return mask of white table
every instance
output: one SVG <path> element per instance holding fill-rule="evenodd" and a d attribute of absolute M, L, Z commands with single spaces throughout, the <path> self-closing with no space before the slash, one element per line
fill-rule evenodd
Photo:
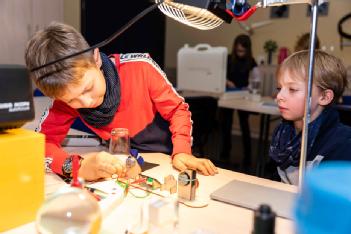
<path fill-rule="evenodd" d="M 251 210 L 227 204 L 213 200 L 209 200 L 209 205 L 204 208 L 191 208 L 181 205 L 179 212 L 180 217 L 179 226 L 179 233 L 191 233 L 201 228 L 202 229 L 216 234 L 225 233 L 251 233 L 253 221 L 253 213 Z M 209 199 L 209 195 L 218 188 L 232 180 L 235 179 L 270 187 L 290 191 L 297 191 L 296 187 L 276 182 L 223 169 L 219 169 L 219 173 L 215 176 L 207 176 L 198 175 L 200 186 L 197 192 L 198 195 Z M 136 198 L 129 194 L 120 205 L 115 209 L 111 213 L 103 222 L 101 233 L 124 233 L 129 224 L 139 217 L 141 207 L 145 200 Z M 152 169 L 155 173 L 163 175 L 173 174 L 177 176 L 178 172 L 172 168 L 169 156 L 155 153 L 156 154 L 143 154 L 146 161 L 161 164 L 160 166 Z M 35 121 L 29 123 L 24 127 L 32 129 L 36 126 L 43 110 L 51 102 L 47 97 L 35 98 L 36 116 Z M 45 189 L 46 194 L 50 194 L 56 191 L 59 187 L 63 185 L 63 181 L 57 176 L 53 174 L 46 174 Z M 293 221 L 287 219 L 277 218 L 276 223 L 276 233 L 294 233 Z M 5 233 L 11 234 L 22 233 L 36 233 L 34 223 L 30 223 L 11 230 Z M 70 152 L 84 153 L 104 149 L 95 147 L 71 147 L 65 149 Z M 228 100 L 221 102 L 222 103 L 227 103 L 233 104 L 236 100 Z M 253 108 L 248 111 L 254 111 Z"/>
<path fill-rule="evenodd" d="M 274 106 L 274 101 L 271 97 L 265 96 L 267 97 L 262 97 L 260 101 L 254 101 L 249 97 L 251 96 L 236 96 L 238 97 L 228 98 L 220 98 L 218 101 L 218 106 L 226 108 L 234 109 L 253 112 L 264 114 L 273 115 L 280 115 L 279 109 L 275 104 Z"/>
<path fill-rule="evenodd" d="M 223 97 L 218 100 L 218 106 L 224 108 L 253 112 L 261 114 L 260 126 L 259 139 L 259 145 L 258 150 L 257 157 L 256 176 L 263 176 L 264 170 L 265 160 L 265 156 L 267 148 L 269 133 L 270 115 L 280 115 L 278 107 L 274 104 L 274 100 L 270 97 L 262 97 L 260 101 L 254 101 L 250 98 L 250 94 L 244 96 L 236 96 L 232 98 L 225 98 Z"/>
<path fill-rule="evenodd" d="M 253 213 L 251 210 L 220 202 L 213 200 L 209 200 L 209 206 L 202 208 L 190 208 L 181 204 L 179 208 L 179 233 L 184 234 L 189 234 L 200 229 L 208 231 L 209 233 L 222 234 L 229 233 L 248 234 L 252 232 L 253 218 Z M 298 189 L 294 186 L 268 180 L 223 169 L 219 169 L 219 174 L 212 176 L 206 176 L 198 175 L 199 185 L 197 195 L 207 199 L 211 193 L 233 179 L 235 179 L 278 189 L 295 192 Z M 141 206 L 146 200 L 146 198 L 142 199 L 128 195 L 119 206 L 112 211 L 103 221 L 101 233 L 124 233 L 129 224 L 139 218 Z M 165 176 L 171 174 L 177 175 L 179 173 L 172 168 L 169 156 L 158 153 L 143 154 L 146 161 L 160 164 L 160 166 L 153 168 L 153 173 L 157 173 Z M 276 233 L 289 234 L 294 232 L 294 224 L 291 220 L 276 218 Z M 36 233 L 34 222 L 11 230 L 4 233 L 9 234 L 25 233 L 27 234 Z M 62 181 L 58 179 L 55 175 L 46 175 L 46 192 L 52 192 L 56 183 L 57 187 L 62 186 Z M 69 150 L 80 151 L 87 151 L 87 149 L 76 149 L 72 148 Z"/>

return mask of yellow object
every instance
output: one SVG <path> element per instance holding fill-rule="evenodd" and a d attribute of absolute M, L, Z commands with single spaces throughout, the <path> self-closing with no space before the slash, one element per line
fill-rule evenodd
<path fill-rule="evenodd" d="M 35 220 L 36 214 L 44 199 L 44 135 L 31 131 L 23 129 L 12 129 L 0 133 L 0 220 L 0 232 L 10 229 L 15 227 Z"/>

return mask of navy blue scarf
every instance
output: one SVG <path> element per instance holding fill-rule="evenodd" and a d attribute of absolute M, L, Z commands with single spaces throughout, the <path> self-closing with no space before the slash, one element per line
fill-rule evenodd
<path fill-rule="evenodd" d="M 301 142 L 301 132 L 297 133 L 296 132 L 292 121 L 283 120 L 281 124 L 277 128 L 273 134 L 272 142 L 270 147 L 269 154 L 271 158 L 275 161 L 282 170 L 284 170 L 290 166 L 298 167 L 300 158 Z M 328 107 L 312 122 L 308 125 L 308 137 L 307 144 L 308 142 L 307 151 L 307 158 L 310 153 L 316 138 L 324 121 L 327 117 L 328 113 Z"/>
<path fill-rule="evenodd" d="M 85 108 L 77 109 L 83 119 L 90 125 L 96 128 L 102 127 L 107 125 L 112 122 L 113 119 L 119 105 L 120 101 L 120 82 L 119 78 L 118 73 L 115 66 L 111 60 L 104 53 L 100 53 L 102 61 L 102 66 L 101 68 L 103 72 L 106 84 L 106 91 L 103 102 L 101 105 L 95 108 Z"/>

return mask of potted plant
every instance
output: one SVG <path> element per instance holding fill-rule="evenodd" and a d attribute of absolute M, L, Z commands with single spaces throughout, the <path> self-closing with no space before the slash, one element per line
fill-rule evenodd
<path fill-rule="evenodd" d="M 268 58 L 267 60 L 268 64 L 271 64 L 272 62 L 272 54 L 277 50 L 277 46 L 278 47 L 276 42 L 272 40 L 269 40 L 264 43 L 264 49 L 267 54 L 268 54 Z"/>

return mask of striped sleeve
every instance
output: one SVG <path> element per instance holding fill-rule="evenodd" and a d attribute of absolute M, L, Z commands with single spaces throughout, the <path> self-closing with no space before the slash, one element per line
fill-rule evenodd
<path fill-rule="evenodd" d="M 54 101 L 53 105 L 44 112 L 42 116 L 38 128 L 35 130 L 44 134 L 46 138 L 45 143 L 45 154 L 47 165 L 47 169 L 51 169 L 54 173 L 62 174 L 62 165 L 68 154 L 61 148 L 61 144 L 68 132 L 70 127 L 75 119 L 79 115 L 76 111 L 68 106 L 62 102 L 58 101 Z"/>

